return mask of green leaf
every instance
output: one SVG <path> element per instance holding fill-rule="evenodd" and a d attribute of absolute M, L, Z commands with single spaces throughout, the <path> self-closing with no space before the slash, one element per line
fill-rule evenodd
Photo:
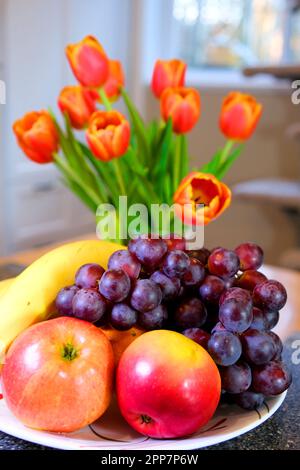
<path fill-rule="evenodd" d="M 153 172 L 153 174 L 159 178 L 160 181 L 162 177 L 164 177 L 167 169 L 170 146 L 172 138 L 172 122 L 170 118 L 165 127 L 162 135 L 161 142 L 160 146 L 157 152 L 158 156 L 157 162 Z"/>
<path fill-rule="evenodd" d="M 131 147 L 130 147 L 126 153 L 122 158 L 122 162 L 124 162 L 129 170 L 129 172 L 131 171 L 139 175 L 144 176 L 148 173 L 149 170 L 139 161 L 139 157 L 136 150 Z"/>
<path fill-rule="evenodd" d="M 234 162 L 239 156 L 240 155 L 243 148 L 243 145 L 241 145 L 235 149 L 234 150 L 221 166 L 218 170 L 215 175 L 217 178 L 221 180 L 223 178 Z"/>
<path fill-rule="evenodd" d="M 89 187 L 77 173 L 73 169 L 62 157 L 57 154 L 54 154 L 54 161 L 58 167 L 63 173 L 65 175 L 72 181 L 78 185 L 87 195 L 93 202 L 97 206 L 102 202 L 103 202 L 100 198 L 98 194 L 92 189 L 94 188 Z"/>
<path fill-rule="evenodd" d="M 180 136 L 180 146 L 181 162 L 180 181 L 188 174 L 189 168 L 189 162 L 187 144 L 187 140 L 185 135 L 184 134 Z"/>
<path fill-rule="evenodd" d="M 99 179 L 101 183 L 105 186 L 108 202 L 112 202 L 115 204 L 117 203 L 119 194 L 117 188 L 115 177 L 111 167 L 110 162 L 103 162 L 96 159 L 88 147 L 84 143 L 79 143 L 80 146 L 83 152 L 86 156 L 96 171 Z"/>
<path fill-rule="evenodd" d="M 209 163 L 205 164 L 200 170 L 201 172 L 215 174 L 216 171 L 219 165 L 219 164 L 222 154 L 223 149 L 219 149 L 212 158 Z"/>
<path fill-rule="evenodd" d="M 136 136 L 138 142 L 139 150 L 141 153 L 141 158 L 149 162 L 150 154 L 148 143 L 148 139 L 145 124 L 137 109 L 131 100 L 124 88 L 122 88 L 121 93 L 129 113 L 133 126 L 135 130 Z"/>
<path fill-rule="evenodd" d="M 168 172 L 165 176 L 164 186 L 164 190 L 165 200 L 167 203 L 171 205 L 173 201 L 172 200 L 172 192 L 171 181 L 171 177 L 169 173 Z"/>

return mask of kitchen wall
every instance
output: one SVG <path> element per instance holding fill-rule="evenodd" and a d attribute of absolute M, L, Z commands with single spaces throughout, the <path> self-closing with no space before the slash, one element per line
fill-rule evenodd
<path fill-rule="evenodd" d="M 263 115 L 256 132 L 252 139 L 248 141 L 242 155 L 229 172 L 225 181 L 230 185 L 247 179 L 270 177 L 283 177 L 300 179 L 300 144 L 288 139 L 285 134 L 286 128 L 293 122 L 299 121 L 300 115 L 300 106 L 295 106 L 291 102 L 289 89 L 252 89 L 248 91 L 254 94 L 263 103 L 264 109 Z M 233 247 L 245 240 L 254 241 L 264 246 L 267 262 L 278 264 L 281 253 L 285 250 L 295 245 L 296 235 L 293 227 L 287 216 L 277 207 L 239 201 L 235 196 L 231 207 L 217 220 L 205 228 L 205 234 L 206 246 L 211 247 L 221 245 Z M 218 129 L 218 117 L 222 98 L 228 91 L 227 87 L 223 89 L 212 87 L 201 87 L 202 107 L 201 118 L 195 129 L 189 134 L 190 150 L 194 164 L 201 166 L 224 141 Z M 158 104 L 145 86 L 144 90 L 145 100 L 145 110 L 147 118 L 157 115 L 159 111 Z"/>
<path fill-rule="evenodd" d="M 27 111 L 45 109 L 51 106 L 59 116 L 56 103 L 57 97 L 62 87 L 75 82 L 65 56 L 64 49 L 68 43 L 76 42 L 86 35 L 93 34 L 99 38 L 110 56 L 121 59 L 129 77 L 129 58 L 130 50 L 128 46 L 130 17 L 129 0 L 88 0 L 84 2 L 77 0 L 0 0 L 0 71 L 7 83 L 7 102 L 5 106 L 0 105 L 2 126 L 1 131 L 0 188 L 2 192 L 1 197 L 0 254 L 7 253 L 49 243 L 95 229 L 94 216 L 62 185 L 53 165 L 37 165 L 29 161 L 18 147 L 11 129 L 13 122 Z"/>

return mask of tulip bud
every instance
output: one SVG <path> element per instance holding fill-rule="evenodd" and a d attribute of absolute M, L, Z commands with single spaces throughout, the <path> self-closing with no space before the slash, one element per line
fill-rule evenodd
<path fill-rule="evenodd" d="M 249 95 L 238 92 L 230 92 L 224 100 L 221 111 L 219 124 L 222 132 L 228 139 L 240 141 L 246 140 L 251 136 L 255 129 L 262 112 L 262 105 L 257 102 L 255 98 Z"/>
<path fill-rule="evenodd" d="M 83 86 L 94 87 L 99 87 L 103 85 L 108 78 L 109 70 L 109 62 L 104 50 L 98 41 L 92 36 L 86 36 L 83 40 L 76 44 L 68 45 L 66 49 L 66 54 L 74 74 L 77 79 Z"/>
<path fill-rule="evenodd" d="M 37 163 L 43 164 L 48 163 L 53 161 L 53 153 L 57 151 L 59 146 L 59 139 L 57 130 L 51 117 L 47 111 L 43 111 L 37 112 L 33 111 L 24 115 L 24 117 L 16 121 L 13 126 L 13 130 L 16 136 L 19 145 L 28 158 Z"/>
<path fill-rule="evenodd" d="M 115 101 L 119 97 L 120 93 L 120 89 L 125 83 L 125 78 L 123 69 L 122 65 L 119 61 L 115 60 L 109 60 L 109 73 L 108 78 L 103 86 L 106 95 L 111 101 Z"/>
<path fill-rule="evenodd" d="M 181 87 L 183 88 L 167 88 L 163 93 L 161 97 L 161 115 L 166 122 L 170 118 L 172 118 L 172 124 L 174 132 L 178 134 L 188 133 L 195 125 L 200 115 L 200 96 L 196 89 Z"/>
<path fill-rule="evenodd" d="M 84 88 L 80 86 L 66 86 L 61 92 L 58 99 L 58 105 L 62 113 L 67 113 L 69 117 L 72 126 L 77 129 L 81 129 L 86 126 L 88 122 L 90 117 L 96 109 L 95 101 L 100 98 L 96 90 Z"/>
<path fill-rule="evenodd" d="M 185 223 L 191 225 L 205 225 L 215 219 L 230 205 L 231 199 L 231 191 L 224 183 L 220 181 L 213 175 L 206 173 L 196 172 L 192 172 L 183 179 L 174 195 L 174 201 L 179 207 L 175 207 L 176 215 Z M 198 208 L 197 205 L 204 205 Z M 184 207 L 185 203 L 188 206 Z"/>
<path fill-rule="evenodd" d="M 151 85 L 152 90 L 154 94 L 159 99 L 165 89 L 171 87 L 173 88 L 178 87 L 183 87 L 185 79 L 186 65 L 183 61 L 175 59 L 167 61 L 159 60 L 156 61 L 153 73 Z"/>
<path fill-rule="evenodd" d="M 115 110 L 110 111 L 97 111 L 91 116 L 86 134 L 87 141 L 91 150 L 97 159 L 104 161 L 108 161 L 121 156 L 127 151 L 130 140 L 130 127 L 126 118 L 119 112 Z"/>

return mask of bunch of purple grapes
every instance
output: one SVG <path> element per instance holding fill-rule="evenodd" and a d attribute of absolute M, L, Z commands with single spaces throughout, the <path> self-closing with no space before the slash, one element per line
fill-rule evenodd
<path fill-rule="evenodd" d="M 57 295 L 56 304 L 58 312 L 62 315 L 70 315 L 100 325 L 110 325 L 117 330 L 127 330 L 135 326 L 148 330 L 164 328 L 180 332 L 205 348 L 219 367 L 224 395 L 230 395 L 230 399 L 245 409 L 256 409 L 263 403 L 265 396 L 278 395 L 288 388 L 291 382 L 291 375 L 281 359 L 282 341 L 272 330 L 279 320 L 279 311 L 285 305 L 287 296 L 285 288 L 277 281 L 268 279 L 258 270 L 263 263 L 263 250 L 254 243 L 243 243 L 233 251 L 219 247 L 210 251 L 206 248 L 190 251 L 185 250 L 185 242 L 172 237 L 168 240 L 143 236 L 129 241 L 128 250 L 118 250 L 109 258 L 107 271 L 97 264 L 84 264 L 76 273 L 74 285 L 63 288 Z"/>

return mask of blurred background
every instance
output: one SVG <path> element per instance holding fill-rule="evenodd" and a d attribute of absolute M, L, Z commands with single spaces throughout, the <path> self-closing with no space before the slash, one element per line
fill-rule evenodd
<path fill-rule="evenodd" d="M 218 117 L 223 96 L 233 89 L 248 91 L 264 104 L 264 112 L 254 137 L 247 143 L 245 152 L 228 174 L 226 181 L 234 190 L 233 203 L 220 219 L 208 226 L 205 231 L 206 246 L 212 247 L 220 244 L 231 248 L 246 240 L 257 242 L 264 247 L 268 263 L 300 269 L 300 104 L 292 104 L 292 82 L 300 77 L 300 1 L 292 0 L 84 0 L 0 0 L 0 78 L 6 84 L 6 104 L 0 104 L 1 133 L 0 148 L 0 256 L 41 246 L 95 231 L 95 223 L 91 215 L 60 182 L 53 165 L 39 166 L 27 160 L 17 146 L 11 128 L 13 121 L 29 110 L 51 107 L 58 113 L 56 102 L 61 87 L 75 83 L 64 54 L 66 44 L 76 42 L 88 34 L 95 35 L 103 45 L 110 57 L 120 59 L 125 67 L 127 87 L 145 118 L 149 119 L 159 113 L 158 103 L 152 96 L 149 87 L 154 60 L 178 57 L 188 62 L 187 84 L 199 88 L 202 99 L 202 112 L 200 122 L 189 136 L 193 163 L 201 166 L 224 141 L 218 129 Z"/>

